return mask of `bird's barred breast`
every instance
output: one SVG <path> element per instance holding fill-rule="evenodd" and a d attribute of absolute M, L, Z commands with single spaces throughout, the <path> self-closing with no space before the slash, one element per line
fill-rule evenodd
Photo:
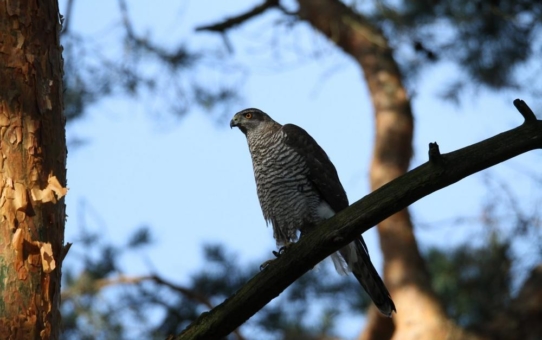
<path fill-rule="evenodd" d="M 257 145 L 258 152 L 253 152 L 253 162 L 258 194 L 264 217 L 273 224 L 276 240 L 281 244 L 297 239 L 297 230 L 305 225 L 314 223 L 318 217 L 319 197 L 307 176 L 308 170 L 303 157 L 290 148 L 279 139 L 270 139 L 276 143 L 269 143 L 264 147 Z"/>

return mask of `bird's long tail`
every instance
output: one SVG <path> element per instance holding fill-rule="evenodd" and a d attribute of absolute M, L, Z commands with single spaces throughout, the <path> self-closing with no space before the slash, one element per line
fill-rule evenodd
<path fill-rule="evenodd" d="M 388 291 L 379 275 L 371 262 L 365 243 L 360 235 L 360 237 L 339 251 L 341 255 L 356 278 L 368 294 L 381 313 L 390 318 L 393 310 L 396 312 L 395 306 Z"/>

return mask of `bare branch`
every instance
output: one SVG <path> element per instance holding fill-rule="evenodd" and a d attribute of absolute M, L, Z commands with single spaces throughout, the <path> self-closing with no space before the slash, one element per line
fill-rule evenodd
<path fill-rule="evenodd" d="M 254 277 L 233 295 L 209 312 L 203 314 L 174 339 L 216 339 L 225 336 L 244 322 L 278 295 L 298 278 L 328 256 L 350 242 L 355 238 L 388 217 L 431 193 L 457 182 L 468 176 L 526 152 L 536 149 L 542 149 L 542 120 L 529 120 L 517 128 L 507 131 L 478 143 L 447 154 L 441 154 L 441 162 L 427 162 L 392 181 L 358 201 L 332 218 L 324 222 L 303 237 L 286 252 Z"/>
<path fill-rule="evenodd" d="M 185 287 L 178 285 L 172 283 L 156 275 L 153 275 L 148 278 L 157 283 L 165 286 L 182 294 L 188 298 L 204 305 L 211 309 L 215 307 L 214 306 L 207 297 Z"/>
<path fill-rule="evenodd" d="M 429 152 L 428 150 L 429 159 L 431 162 L 435 162 L 439 161 L 441 156 L 438 144 L 435 142 L 433 143 L 429 143 Z"/>
<path fill-rule="evenodd" d="M 156 283 L 167 287 L 180 293 L 190 299 L 204 305 L 211 309 L 215 306 L 204 296 L 190 289 L 170 282 L 164 279 L 157 275 L 153 275 L 132 277 L 121 275 L 119 277 L 96 280 L 94 284 L 94 290 L 99 290 L 109 286 L 123 284 L 140 284 L 146 281 L 151 281 Z"/>
<path fill-rule="evenodd" d="M 120 9 L 123 24 L 126 30 L 129 37 L 135 37 L 132 24 L 131 25 L 131 20 L 129 19 L 127 6 L 125 0 L 118 0 L 118 2 Z"/>
<path fill-rule="evenodd" d="M 67 34 L 69 30 L 69 25 L 71 22 L 71 16 L 72 16 L 74 0 L 68 0 L 66 6 L 66 11 L 65 11 L 63 16 L 64 20 L 60 34 L 63 35 Z"/>
<path fill-rule="evenodd" d="M 60 258 L 60 261 L 63 262 L 70 249 L 73 244 L 69 242 L 68 242 L 63 246 Z"/>
<path fill-rule="evenodd" d="M 125 0 L 118 0 L 118 2 L 122 18 L 122 22 L 125 29 L 127 37 L 136 47 L 140 47 L 149 52 L 155 55 L 163 61 L 175 67 L 189 64 L 195 57 L 195 55 L 191 55 L 182 45 L 172 52 L 170 52 L 163 48 L 150 42 L 149 40 L 141 37 L 136 34 L 129 16 L 127 5 Z"/>
<path fill-rule="evenodd" d="M 534 113 L 530 108 L 524 101 L 520 99 L 516 99 L 513 103 L 514 105 L 517 109 L 522 115 L 526 121 L 535 121 L 536 117 Z"/>
<path fill-rule="evenodd" d="M 207 308 L 212 309 L 215 307 L 207 297 L 188 288 L 170 282 L 155 274 L 155 275 L 132 277 L 121 275 L 114 278 L 100 279 L 93 282 L 91 289 L 93 291 L 98 291 L 106 287 L 124 284 L 129 284 L 136 285 L 148 281 L 154 282 L 154 283 L 165 286 L 175 291 L 180 293 L 189 299 L 206 306 Z M 238 329 L 235 329 L 234 332 L 238 340 L 245 340 L 245 339 Z M 63 299 L 71 298 L 73 292 L 63 292 Z"/>
<path fill-rule="evenodd" d="M 209 25 L 197 27 L 195 31 L 204 31 L 219 32 L 223 33 L 228 30 L 245 22 L 261 14 L 267 10 L 271 8 L 276 8 L 280 7 L 279 0 L 265 0 L 263 3 L 242 14 L 229 18 L 221 22 Z"/>

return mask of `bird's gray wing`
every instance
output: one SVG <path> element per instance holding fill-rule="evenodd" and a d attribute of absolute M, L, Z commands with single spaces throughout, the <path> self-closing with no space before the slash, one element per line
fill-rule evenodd
<path fill-rule="evenodd" d="M 344 189 L 339 179 L 336 169 L 325 152 L 309 134 L 304 129 L 292 124 L 286 124 L 281 128 L 286 137 L 285 140 L 286 144 L 293 149 L 304 158 L 309 170 L 309 180 L 313 183 L 324 199 L 336 213 L 348 207 L 348 200 Z"/>
<path fill-rule="evenodd" d="M 313 183 L 324 199 L 336 213 L 348 207 L 348 200 L 343 187 L 339 180 L 337 172 L 334 166 L 325 152 L 309 134 L 304 129 L 292 124 L 286 124 L 281 128 L 285 135 L 287 145 L 294 149 L 299 155 L 303 156 L 309 169 L 309 179 Z M 395 306 L 386 287 L 371 262 L 366 244 L 360 235 L 350 244 L 341 249 L 339 252 L 350 268 L 357 279 L 364 288 L 380 311 L 387 316 L 391 316 L 392 311 L 395 311 Z"/>

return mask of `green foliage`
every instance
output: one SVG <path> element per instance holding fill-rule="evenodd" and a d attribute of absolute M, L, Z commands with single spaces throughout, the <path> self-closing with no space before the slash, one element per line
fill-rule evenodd
<path fill-rule="evenodd" d="M 540 92 L 540 83 L 529 81 L 526 77 L 534 75 L 515 72 L 522 66 L 541 57 L 541 42 L 538 38 L 542 25 L 542 2 L 531 0 L 506 0 L 496 1 L 480 0 L 474 1 L 464 0 L 452 1 L 407 0 L 403 1 L 383 1 L 376 4 L 372 17 L 385 31 L 396 49 L 405 52 L 398 55 L 397 59 L 408 76 L 412 76 L 418 71 L 437 61 L 451 62 L 461 70 L 460 78 L 452 79 L 445 97 L 456 100 L 460 90 L 467 86 L 484 87 L 495 90 L 520 87 L 527 91 Z M 530 70 L 539 75 L 541 69 L 535 66 Z"/>
<path fill-rule="evenodd" d="M 97 282 L 106 278 L 118 270 L 118 260 L 122 250 L 120 247 L 116 247 L 101 242 L 99 234 L 88 233 L 83 230 L 80 241 L 72 246 L 66 265 L 75 260 L 83 266 L 78 268 L 68 265 L 64 266 L 62 276 L 63 284 L 61 312 L 62 316 L 62 339 L 88 340 L 93 339 L 125 339 L 125 327 L 113 301 L 104 301 L 100 294 L 100 288 Z"/>
<path fill-rule="evenodd" d="M 429 270 L 432 274 L 432 286 L 441 299 L 449 316 L 462 326 L 471 329 L 487 324 L 500 312 L 507 308 L 511 300 L 511 294 L 512 276 L 511 272 L 512 262 L 510 243 L 499 240 L 494 233 L 483 247 L 474 247 L 470 245 L 463 245 L 451 250 L 444 250 L 433 248 L 427 251 L 425 256 Z"/>

